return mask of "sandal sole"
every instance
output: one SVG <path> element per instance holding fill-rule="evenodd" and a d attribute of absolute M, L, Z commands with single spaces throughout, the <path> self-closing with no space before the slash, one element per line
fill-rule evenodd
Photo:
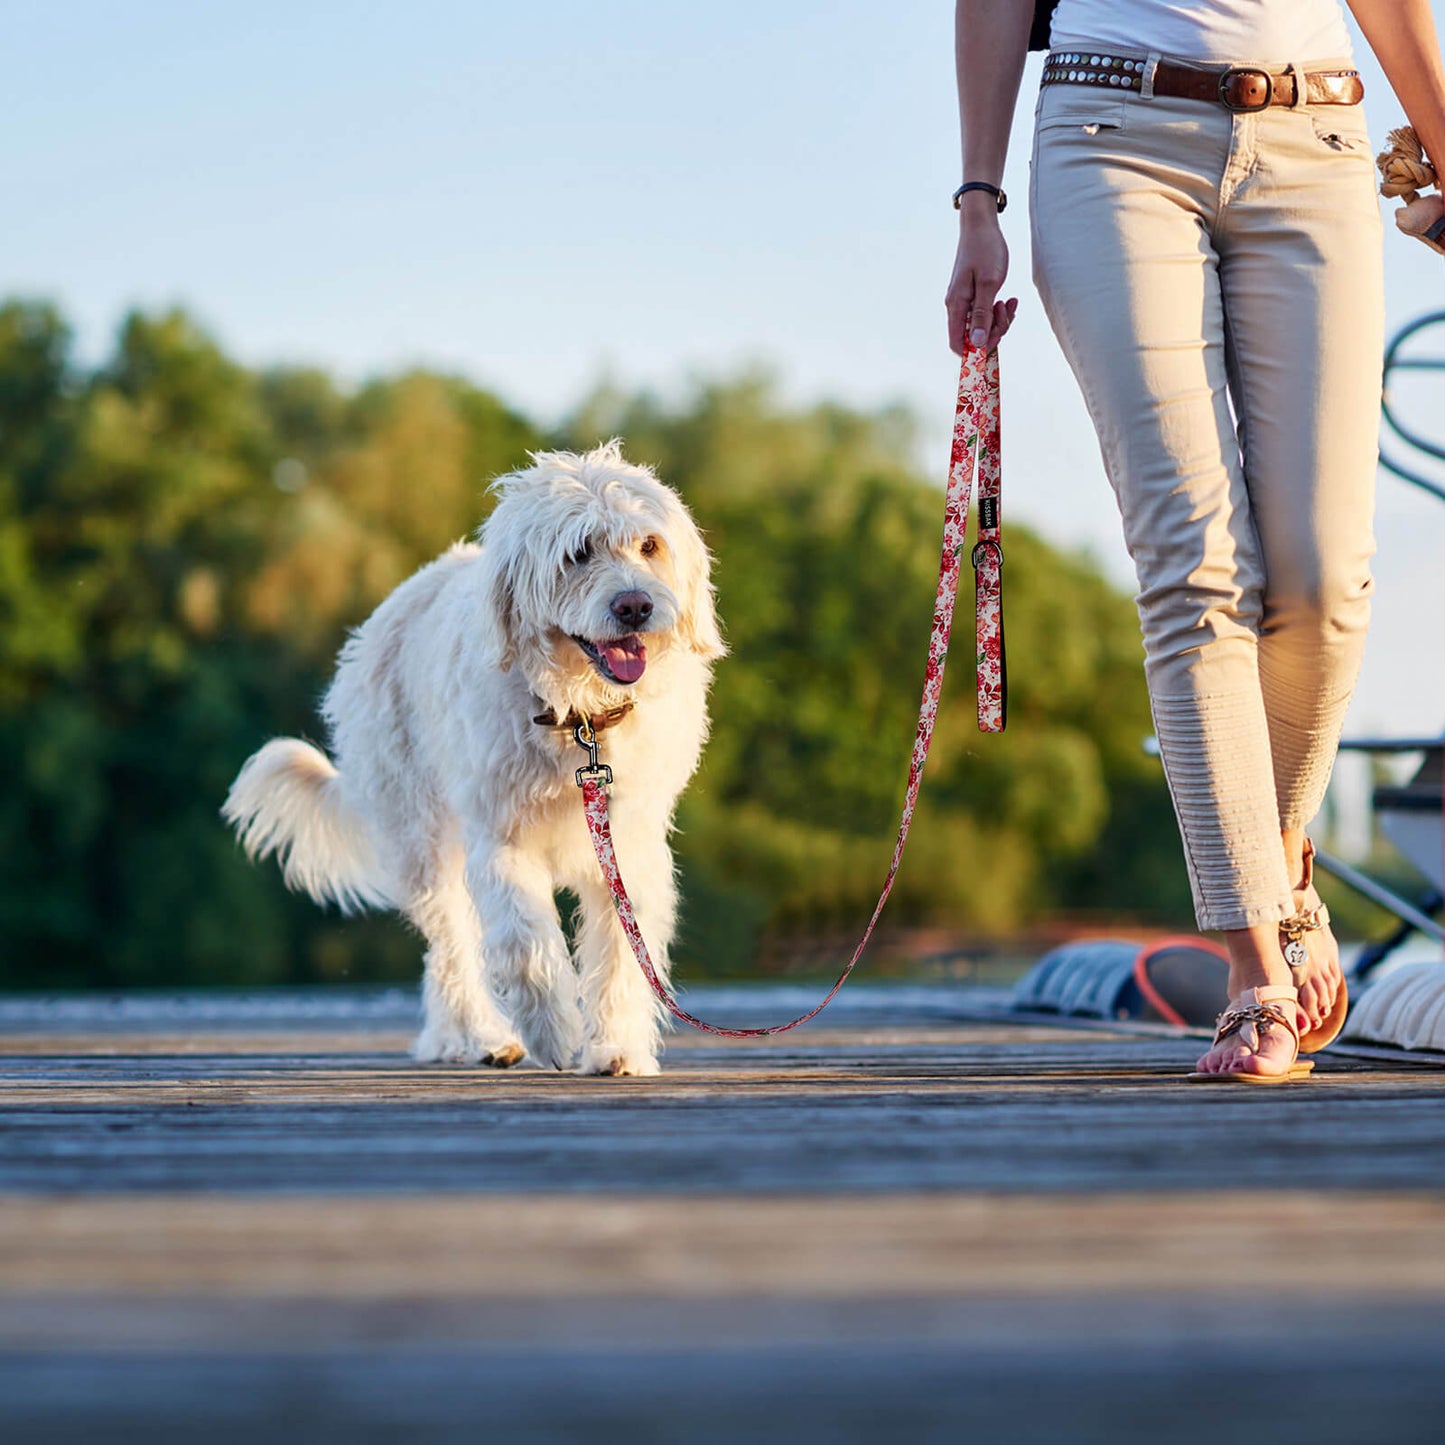
<path fill-rule="evenodd" d="M 1292 1064 L 1286 1073 L 1278 1075 L 1265 1075 L 1240 1072 L 1192 1072 L 1184 1076 L 1186 1081 L 1208 1083 L 1241 1083 L 1257 1085 L 1271 1085 L 1305 1081 L 1314 1070 L 1314 1062 L 1305 1060 Z"/>
<path fill-rule="evenodd" d="M 1302 1054 L 1318 1052 L 1334 1042 L 1343 1029 L 1349 1009 L 1348 986 L 1342 978 L 1335 1005 L 1330 1014 L 1317 1029 L 1308 1031 L 1299 1037 L 1299 1050 Z"/>

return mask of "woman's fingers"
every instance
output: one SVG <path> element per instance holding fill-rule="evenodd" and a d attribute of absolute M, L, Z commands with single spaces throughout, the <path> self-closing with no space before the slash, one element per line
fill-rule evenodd
<path fill-rule="evenodd" d="M 989 348 L 995 347 L 1010 328 L 1016 313 L 1018 302 L 1017 298 L 1011 298 L 1006 301 L 995 302 L 990 320 L 991 324 L 984 344 Z"/>
<path fill-rule="evenodd" d="M 972 294 L 971 286 L 967 294 L 956 297 L 951 290 L 946 303 L 947 307 L 949 340 L 950 349 L 961 356 L 969 347 L 968 334 L 971 322 Z"/>
<path fill-rule="evenodd" d="M 997 293 L 1003 283 L 1003 275 L 999 272 L 976 272 L 973 294 L 968 308 L 967 337 L 970 347 L 983 349 L 993 344 L 996 328 L 996 319 L 1000 306 L 1006 308 L 1006 303 L 996 302 Z"/>
<path fill-rule="evenodd" d="M 972 310 L 970 336 L 970 345 L 982 349 L 991 349 L 997 346 L 1012 324 L 1018 305 L 1017 297 L 994 302 L 989 312 L 979 313 L 977 306 Z"/>
<path fill-rule="evenodd" d="M 949 339 L 950 348 L 959 355 L 971 348 L 991 349 L 997 346 L 1012 324 L 1017 311 L 1018 299 L 997 300 L 986 310 L 971 297 L 955 302 L 950 298 L 948 304 Z"/>
<path fill-rule="evenodd" d="M 975 329 L 977 309 L 977 280 L 971 268 L 961 268 L 955 271 L 946 298 L 950 349 L 961 356 L 972 345 L 971 333 Z"/>
<path fill-rule="evenodd" d="M 983 348 L 987 345 L 991 330 L 993 303 L 992 296 L 986 300 L 982 297 L 976 296 L 970 311 L 969 322 L 969 342 L 972 347 Z"/>

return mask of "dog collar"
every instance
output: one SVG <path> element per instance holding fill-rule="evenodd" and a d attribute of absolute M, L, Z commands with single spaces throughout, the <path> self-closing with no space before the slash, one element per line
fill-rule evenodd
<path fill-rule="evenodd" d="M 555 709 L 551 708 L 533 718 L 535 724 L 574 730 L 585 722 L 589 722 L 594 733 L 603 731 L 622 721 L 636 706 L 635 701 L 630 700 L 614 708 L 585 717 L 573 707 L 563 719 L 558 718 Z"/>

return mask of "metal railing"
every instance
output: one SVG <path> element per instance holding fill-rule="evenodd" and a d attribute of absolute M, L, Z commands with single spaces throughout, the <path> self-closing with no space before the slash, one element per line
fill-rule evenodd
<path fill-rule="evenodd" d="M 1388 343 L 1385 353 L 1382 404 L 1382 417 L 1387 427 L 1401 441 L 1418 453 L 1445 464 L 1445 446 L 1422 435 L 1402 420 L 1392 403 L 1391 388 L 1392 379 L 1408 373 L 1437 372 L 1445 379 L 1445 356 L 1409 356 L 1401 353 L 1411 339 L 1435 326 L 1445 325 L 1445 310 L 1422 315 L 1400 329 Z M 1380 462 L 1391 473 L 1445 502 L 1445 485 L 1388 454 L 1382 443 Z"/>
<path fill-rule="evenodd" d="M 1409 342 L 1436 327 L 1445 326 L 1445 310 L 1419 316 L 1398 330 L 1385 347 L 1381 414 L 1385 429 L 1412 453 L 1410 465 L 1391 454 L 1381 440 L 1380 463 L 1388 472 L 1445 502 L 1445 484 L 1419 471 L 1417 457 L 1445 464 L 1445 445 L 1428 438 L 1402 419 L 1398 402 L 1392 395 L 1392 383 L 1419 372 L 1438 373 L 1445 381 L 1445 355 L 1410 354 Z M 1437 889 L 1429 889 L 1416 902 L 1405 898 L 1341 860 L 1321 851 L 1315 860 L 1332 875 L 1396 916 L 1398 927 L 1386 937 L 1367 945 L 1356 961 L 1355 977 L 1366 976 L 1415 930 L 1437 941 L 1445 941 L 1445 928 L 1435 919 L 1445 901 Z M 1343 740 L 1341 748 L 1373 755 L 1419 751 L 1427 756 L 1445 744 L 1445 738 Z M 1435 416 L 1445 412 L 1437 403 Z"/>

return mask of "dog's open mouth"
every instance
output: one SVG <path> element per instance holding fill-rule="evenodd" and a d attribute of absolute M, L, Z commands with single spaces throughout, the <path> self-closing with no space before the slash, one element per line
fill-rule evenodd
<path fill-rule="evenodd" d="M 605 679 L 620 684 L 634 684 L 644 673 L 647 662 L 646 646 L 639 635 L 633 634 L 626 637 L 595 642 L 576 636 L 572 638 L 586 654 Z"/>

